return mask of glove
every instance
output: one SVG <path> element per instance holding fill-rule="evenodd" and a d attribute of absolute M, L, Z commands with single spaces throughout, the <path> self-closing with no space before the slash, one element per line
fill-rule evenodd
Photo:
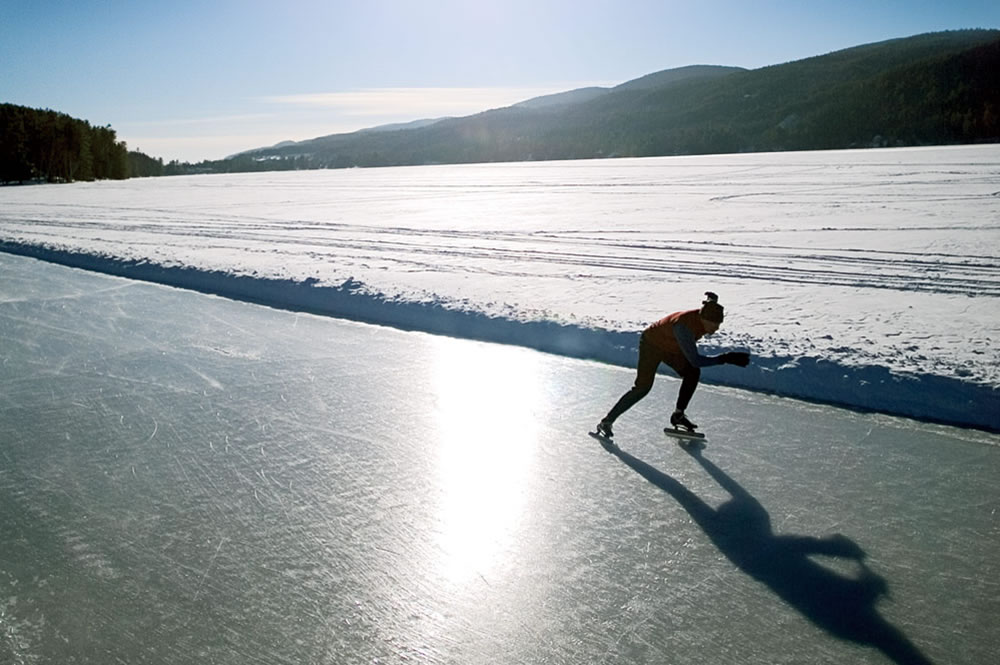
<path fill-rule="evenodd" d="M 742 367 L 746 367 L 749 363 L 751 354 L 743 352 L 728 352 L 721 355 L 724 363 L 736 365 Z"/>

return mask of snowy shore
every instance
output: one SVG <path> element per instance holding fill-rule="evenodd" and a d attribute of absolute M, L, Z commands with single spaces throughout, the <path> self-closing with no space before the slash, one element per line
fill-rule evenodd
<path fill-rule="evenodd" d="M 696 306 L 703 290 L 719 291 L 729 314 L 723 330 L 704 345 L 709 353 L 745 348 L 755 356 L 750 368 L 712 368 L 704 374 L 708 382 L 927 420 L 1000 431 L 1000 173 L 1000 147 L 981 147 L 472 166 L 200 177 L 0 190 L 0 250 L 81 268 L 266 304 L 403 328 L 517 345 L 626 366 L 634 364 L 638 330 L 670 311 Z"/>
<path fill-rule="evenodd" d="M 0 251 L 38 258 L 50 262 L 282 308 L 457 337 L 517 345 L 566 356 L 592 359 L 628 366 L 637 355 L 637 334 L 547 321 L 527 321 L 483 314 L 472 310 L 452 309 L 441 303 L 401 301 L 380 293 L 369 293 L 364 284 L 350 280 L 334 288 L 306 282 L 250 277 L 226 273 L 129 261 L 2 242 Z M 765 391 L 775 394 L 947 423 L 1000 430 L 1000 395 L 996 388 L 939 376 L 894 374 L 888 368 L 876 366 L 846 366 L 814 357 L 755 355 L 753 366 L 747 370 L 724 367 L 710 369 L 707 382 Z M 716 348 L 719 352 L 743 347 Z"/>

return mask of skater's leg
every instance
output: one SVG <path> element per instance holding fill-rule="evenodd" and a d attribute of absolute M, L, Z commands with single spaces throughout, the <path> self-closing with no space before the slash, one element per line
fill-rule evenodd
<path fill-rule="evenodd" d="M 610 424 L 614 422 L 617 418 L 628 410 L 647 395 L 651 389 L 652 383 L 641 383 L 637 380 L 633 388 L 624 394 L 618 401 L 605 417 L 602 422 Z"/>
<path fill-rule="evenodd" d="M 679 355 L 675 356 L 671 355 L 664 361 L 681 377 L 682 381 L 677 398 L 676 409 L 670 418 L 671 425 L 675 428 L 681 428 L 691 432 L 695 431 L 697 426 L 686 417 L 684 412 L 691 400 L 700 380 L 701 370 L 693 365 L 683 356 Z"/>
<path fill-rule="evenodd" d="M 685 366 L 679 369 L 678 372 L 682 379 L 682 383 L 679 392 L 676 405 L 676 409 L 683 413 L 686 409 L 699 383 L 701 374 L 701 369 L 685 362 Z"/>
<path fill-rule="evenodd" d="M 640 339 L 636 378 L 633 387 L 623 395 L 605 417 L 602 422 L 611 424 L 619 417 L 647 395 L 651 389 L 654 382 L 656 371 L 661 361 L 661 356 L 656 349 L 642 339 Z"/>

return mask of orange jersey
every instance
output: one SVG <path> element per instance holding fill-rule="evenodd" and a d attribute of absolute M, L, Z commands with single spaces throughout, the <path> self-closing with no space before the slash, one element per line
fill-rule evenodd
<path fill-rule="evenodd" d="M 673 327 L 678 323 L 684 324 L 690 331 L 696 340 L 702 338 L 706 333 L 700 314 L 699 309 L 684 311 L 672 313 L 647 327 L 643 333 L 644 337 L 662 351 L 670 355 L 683 356 L 683 353 L 674 335 Z"/>

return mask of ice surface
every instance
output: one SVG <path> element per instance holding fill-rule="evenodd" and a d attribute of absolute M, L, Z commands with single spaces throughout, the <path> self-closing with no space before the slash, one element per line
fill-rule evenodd
<path fill-rule="evenodd" d="M 998 436 L 827 407 L 721 387 L 701 386 L 690 411 L 710 436 L 702 456 L 692 456 L 660 432 L 678 382 L 661 376 L 651 395 L 616 423 L 619 449 L 605 450 L 585 433 L 632 381 L 632 371 L 516 347 L 454 339 L 277 310 L 0 254 L 0 662 L 21 663 L 704 663 L 939 663 L 983 665 L 1000 650 Z"/>
<path fill-rule="evenodd" d="M 1000 431 L 1000 146 L 960 147 L 395 168 L 156 179 L 0 189 L 0 248 L 92 268 L 398 326 L 522 344 L 629 366 L 635 357 L 635 332 L 670 311 L 697 306 L 704 290 L 719 292 L 729 315 L 714 347 L 749 349 L 757 360 L 750 368 L 714 370 L 707 381 Z"/>

